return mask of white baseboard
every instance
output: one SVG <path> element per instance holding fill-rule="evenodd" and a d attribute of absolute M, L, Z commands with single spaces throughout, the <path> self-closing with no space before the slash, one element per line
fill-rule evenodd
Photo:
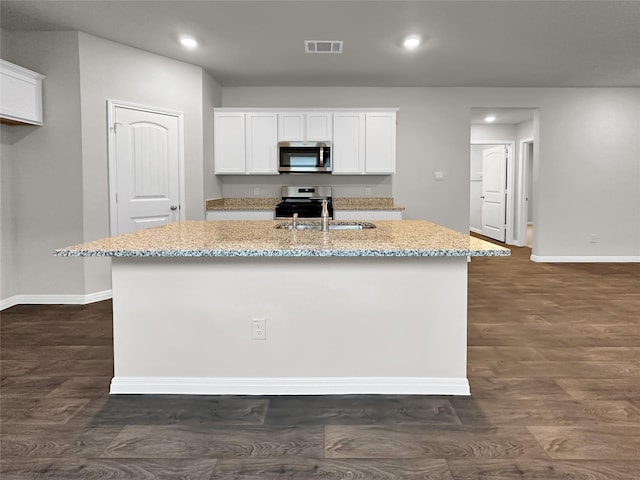
<path fill-rule="evenodd" d="M 109 394 L 173 394 L 196 395 L 312 395 L 355 394 L 447 395 L 470 396 L 469 381 L 465 378 L 396 377 L 328 377 L 306 378 L 220 378 L 198 377 L 113 377 Z"/>
<path fill-rule="evenodd" d="M 640 263 L 640 256 L 549 256 L 531 255 L 530 259 L 535 262 L 548 263 Z"/>
<path fill-rule="evenodd" d="M 482 234 L 482 230 L 480 229 L 478 229 L 474 227 L 470 227 L 470 231 L 474 233 L 481 234 Z"/>
<path fill-rule="evenodd" d="M 74 304 L 83 305 L 113 298 L 111 289 L 99 292 L 85 295 L 16 295 L 0 301 L 0 311 L 16 305 L 25 304 Z"/>

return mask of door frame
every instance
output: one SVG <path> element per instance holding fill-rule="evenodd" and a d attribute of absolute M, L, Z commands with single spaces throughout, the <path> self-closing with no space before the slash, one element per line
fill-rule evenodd
<path fill-rule="evenodd" d="M 506 211 L 505 226 L 506 230 L 505 237 L 505 243 L 511 245 L 515 244 L 514 233 L 514 200 L 513 196 L 515 180 L 514 179 L 515 156 L 514 158 L 515 148 L 515 140 L 475 140 L 470 142 L 470 145 L 504 145 L 508 148 L 507 157 L 507 168 L 506 177 L 507 181 L 506 190 Z"/>
<path fill-rule="evenodd" d="M 118 225 L 117 204 L 117 168 L 115 156 L 116 148 L 115 126 L 114 121 L 117 108 L 123 108 L 142 111 L 150 113 L 154 113 L 176 117 L 178 122 L 178 180 L 179 198 L 178 221 L 184 220 L 184 215 L 186 203 L 185 180 L 184 149 L 184 113 L 178 111 L 127 102 L 108 99 L 107 103 L 108 159 L 109 193 L 110 234 L 114 235 Z"/>
<path fill-rule="evenodd" d="M 517 220 L 519 227 L 517 234 L 517 241 L 515 244 L 519 246 L 526 246 L 528 215 L 526 207 L 526 197 L 525 192 L 529 183 L 529 162 L 533 162 L 533 158 L 529 157 L 529 145 L 535 145 L 534 137 L 523 138 L 519 140 L 518 179 L 518 194 L 515 200 L 517 208 L 516 210 Z M 531 192 L 527 191 L 528 197 L 531 197 Z M 531 203 L 532 212 L 534 207 Z"/>

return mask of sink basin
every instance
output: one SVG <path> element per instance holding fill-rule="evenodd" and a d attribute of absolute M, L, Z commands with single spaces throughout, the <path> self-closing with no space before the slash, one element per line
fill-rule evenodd
<path fill-rule="evenodd" d="M 359 230 L 376 228 L 376 226 L 369 222 L 357 221 L 353 222 L 343 221 L 334 221 L 329 224 L 329 230 Z M 296 230 L 321 230 L 321 222 L 314 222 L 304 221 L 297 224 Z M 276 225 L 275 228 L 280 229 L 292 229 L 292 225 L 291 222 L 283 222 Z"/>

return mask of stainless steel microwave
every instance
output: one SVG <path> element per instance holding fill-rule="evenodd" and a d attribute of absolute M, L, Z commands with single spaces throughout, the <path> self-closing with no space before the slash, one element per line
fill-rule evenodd
<path fill-rule="evenodd" d="M 279 142 L 278 146 L 279 160 L 279 172 L 284 173 L 331 173 L 332 169 L 331 146 L 331 142 Z"/>

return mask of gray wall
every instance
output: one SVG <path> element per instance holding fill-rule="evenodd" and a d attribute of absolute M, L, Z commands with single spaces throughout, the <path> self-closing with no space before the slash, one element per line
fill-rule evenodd
<path fill-rule="evenodd" d="M 294 107 L 399 107 L 397 138 L 397 174 L 392 177 L 393 194 L 399 204 L 406 206 L 407 217 L 428 219 L 461 231 L 469 231 L 469 200 L 470 112 L 473 107 L 537 108 L 539 146 L 536 151 L 534 214 L 536 254 L 540 256 L 595 255 L 640 256 L 640 142 L 640 88 L 596 89 L 540 88 L 321 88 L 237 87 L 223 89 L 223 107 Z M 235 187 L 233 178 L 223 178 L 223 191 Z M 445 181 L 433 181 L 433 171 L 444 171 Z M 590 233 L 598 234 L 598 243 L 590 243 Z"/>
<path fill-rule="evenodd" d="M 82 132 L 84 207 L 84 223 L 83 238 L 88 240 L 110 236 L 109 224 L 107 134 L 107 99 L 176 111 L 184 114 L 184 144 L 186 204 L 183 208 L 187 219 L 204 219 L 203 174 L 203 120 L 202 91 L 203 77 L 201 68 L 82 33 L 79 33 L 79 53 L 81 76 Z M 93 292 L 110 288 L 110 268 L 108 259 L 87 259 L 86 292 Z"/>
<path fill-rule="evenodd" d="M 209 181 L 204 189 L 204 157 L 212 158 L 213 146 L 210 134 L 205 138 L 203 124 L 208 121 L 208 132 L 212 130 L 211 106 L 220 103 L 222 89 L 210 76 L 197 67 L 78 32 L 3 32 L 4 57 L 18 64 L 44 74 L 44 127 L 2 126 L 2 268 L 0 301 L 15 295 L 83 295 L 110 290 L 110 260 L 95 258 L 57 258 L 52 254 L 58 248 L 110 235 L 107 145 L 107 99 L 184 112 L 186 219 L 204 219 L 204 191 L 219 196 L 219 191 Z"/>
<path fill-rule="evenodd" d="M 470 114 L 473 107 L 539 107 L 534 179 L 536 192 L 534 210 L 536 254 L 542 256 L 565 255 L 640 255 L 640 88 L 601 89 L 507 88 L 372 88 L 258 87 L 224 88 L 194 66 L 76 32 L 3 32 L 3 57 L 48 76 L 44 83 L 45 126 L 41 127 L 2 127 L 1 201 L 2 251 L 1 300 L 17 294 L 86 294 L 109 289 L 108 260 L 56 258 L 51 254 L 55 248 L 109 235 L 107 159 L 106 100 L 111 99 L 184 111 L 185 117 L 186 218 L 203 218 L 203 199 L 245 191 L 261 178 L 212 176 L 211 106 L 244 107 L 398 107 L 397 175 L 330 179 L 346 195 L 360 195 L 365 186 L 374 188 L 372 194 L 393 195 L 406 209 L 407 218 L 425 218 L 463 232 L 469 230 Z M 278 183 L 265 183 L 269 196 L 276 195 Z M 433 171 L 444 171 L 445 181 L 433 181 Z M 598 243 L 590 243 L 591 232 L 598 234 Z"/>
<path fill-rule="evenodd" d="M 12 278 L 8 281 L 12 286 L 8 292 L 2 291 L 3 298 L 13 295 L 83 293 L 84 273 L 82 258 L 66 260 L 52 256 L 55 248 L 75 243 L 82 239 L 82 196 L 83 192 L 80 111 L 80 81 L 78 57 L 78 32 L 19 32 L 11 34 L 9 58 L 19 65 L 46 75 L 43 86 L 44 125 L 40 127 L 30 126 L 7 126 L 3 127 L 3 150 L 3 184 L 10 178 L 11 186 L 7 198 L 3 198 L 3 207 L 10 210 L 11 241 L 8 245 L 3 242 L 3 258 L 9 251 L 13 261 L 11 266 Z M 3 237 L 6 224 L 3 219 Z M 3 282 L 7 281 L 3 272 Z"/>
<path fill-rule="evenodd" d="M 12 211 L 10 205 L 13 176 L 11 157 L 11 145 L 12 141 L 11 134 L 13 129 L 9 125 L 0 124 L 0 301 L 15 294 L 13 255 L 13 242 L 12 235 L 15 229 Z M 10 61 L 11 57 L 9 32 L 0 28 L 0 58 Z"/>
<path fill-rule="evenodd" d="M 208 73 L 202 70 L 202 95 L 203 117 L 203 175 L 202 179 L 203 187 L 203 195 L 204 199 L 218 198 L 222 197 L 222 189 L 220 180 L 214 174 L 214 150 L 213 127 L 213 110 L 211 106 L 215 107 L 221 105 L 222 99 L 222 88 Z"/>

